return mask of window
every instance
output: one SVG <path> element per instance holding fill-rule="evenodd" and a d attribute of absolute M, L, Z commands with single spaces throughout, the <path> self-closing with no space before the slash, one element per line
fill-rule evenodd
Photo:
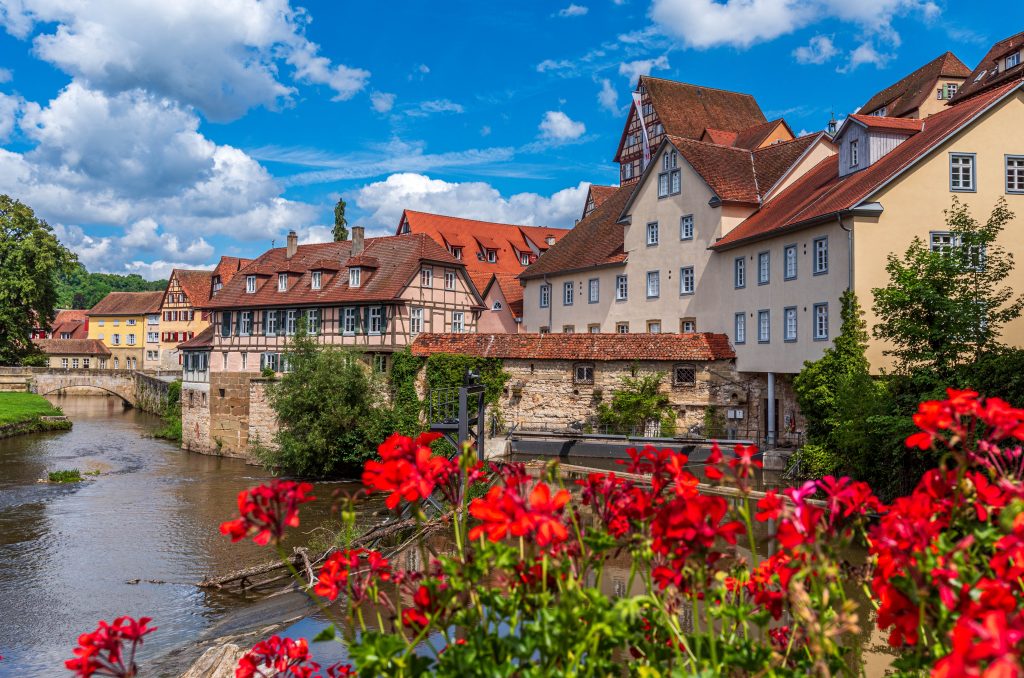
<path fill-rule="evenodd" d="M 460 333 L 464 332 L 464 312 L 458 311 L 452 312 L 451 331 L 454 333 Z"/>
<path fill-rule="evenodd" d="M 119 370 L 119 358 L 115 357 L 113 359 L 113 369 L 117 370 L 118 368 Z"/>
<path fill-rule="evenodd" d="M 523 254 L 520 254 L 520 259 L 521 265 L 526 266 L 530 265 L 530 259 L 529 254 L 525 253 L 521 253 Z"/>
<path fill-rule="evenodd" d="M 797 259 L 798 253 L 796 245 L 789 245 L 784 248 L 784 279 L 788 280 L 797 279 Z"/>
<path fill-rule="evenodd" d="M 736 289 L 745 287 L 745 257 L 737 257 L 734 261 L 734 286 Z"/>
<path fill-rule="evenodd" d="M 828 303 L 820 303 L 814 305 L 814 338 L 816 341 L 829 339 L 828 314 Z"/>
<path fill-rule="evenodd" d="M 576 363 L 573 367 L 573 382 L 577 384 L 594 384 L 594 363 Z"/>
<path fill-rule="evenodd" d="M 680 240 L 692 240 L 694 237 L 694 219 L 693 215 L 683 215 L 680 220 Z"/>
<path fill-rule="evenodd" d="M 368 333 L 372 335 L 378 335 L 382 333 L 383 329 L 383 307 L 375 306 L 369 308 L 368 317 Z"/>
<path fill-rule="evenodd" d="M 588 303 L 599 303 L 600 285 L 600 280 L 597 278 L 592 278 L 588 280 Z"/>
<path fill-rule="evenodd" d="M 486 252 L 486 258 L 489 263 L 496 263 L 497 255 L 497 251 L 489 248 Z"/>
<path fill-rule="evenodd" d="M 797 340 L 797 307 L 786 307 L 784 310 L 784 341 L 789 342 L 793 342 Z"/>
<path fill-rule="evenodd" d="M 623 178 L 627 180 L 633 178 L 633 163 L 627 163 L 624 165 L 622 165 L 622 170 Z"/>
<path fill-rule="evenodd" d="M 551 288 L 551 284 L 541 284 L 539 292 L 539 304 L 541 308 L 546 308 L 550 306 Z"/>
<path fill-rule="evenodd" d="M 103 327 L 105 324 L 105 320 L 101 319 L 98 322 L 98 326 Z"/>
<path fill-rule="evenodd" d="M 945 86 L 945 99 L 952 99 L 956 93 L 958 89 L 958 83 L 947 83 Z"/>
<path fill-rule="evenodd" d="M 315 335 L 320 333 L 320 309 L 308 309 L 306 313 L 307 328 L 309 333 Z"/>
<path fill-rule="evenodd" d="M 311 274 L 311 289 L 316 290 L 320 290 L 322 283 L 322 271 L 313 271 Z"/>
<path fill-rule="evenodd" d="M 495 301 L 492 305 L 492 311 L 501 311 L 503 308 L 502 302 L 500 301 Z"/>
<path fill-rule="evenodd" d="M 72 368 L 74 369 L 78 369 L 79 367 L 79 359 L 77 358 L 73 358 L 72 361 Z"/>
<path fill-rule="evenodd" d="M 112 335 L 112 344 L 116 346 L 116 345 L 120 345 L 121 341 L 120 340 L 121 335 L 117 333 L 116 333 Z"/>
<path fill-rule="evenodd" d="M 241 311 L 239 334 L 242 336 L 248 336 L 251 334 L 252 326 L 252 311 Z"/>
<path fill-rule="evenodd" d="M 1017 66 L 1020 62 L 1020 53 L 1019 51 L 1009 55 L 1005 59 L 1005 69 L 1009 69 Z"/>
<path fill-rule="evenodd" d="M 956 245 L 956 238 L 951 232 L 945 231 L 935 231 L 930 234 L 930 248 L 931 252 L 946 254 L 951 253 Z"/>
<path fill-rule="evenodd" d="M 150 343 L 159 342 L 159 332 L 147 332 L 147 342 Z"/>
<path fill-rule="evenodd" d="M 452 247 L 451 252 L 454 258 L 458 260 L 462 259 L 462 247 Z"/>
<path fill-rule="evenodd" d="M 274 310 L 269 310 L 264 312 L 264 334 L 267 336 L 275 336 L 278 331 L 278 311 Z"/>
<path fill-rule="evenodd" d="M 420 281 L 421 287 L 432 287 L 432 268 L 423 268 L 420 272 Z"/>
<path fill-rule="evenodd" d="M 691 318 L 684 318 L 680 320 L 680 332 L 686 334 L 692 333 L 696 332 L 696 328 L 695 319 Z"/>
<path fill-rule="evenodd" d="M 650 334 L 661 334 L 661 325 L 660 321 L 647 321 L 647 332 Z"/>
<path fill-rule="evenodd" d="M 361 283 L 361 267 L 353 267 L 349 269 L 349 286 L 353 288 L 359 287 Z"/>
<path fill-rule="evenodd" d="M 251 294 L 256 292 L 256 275 L 247 275 L 246 278 L 246 293 Z"/>
<path fill-rule="evenodd" d="M 680 269 L 680 294 L 685 295 L 693 294 L 695 289 L 695 281 L 694 266 L 687 266 Z"/>
<path fill-rule="evenodd" d="M 247 352 L 242 352 L 241 355 L 241 368 L 243 371 L 247 369 Z"/>
<path fill-rule="evenodd" d="M 357 318 L 357 313 L 358 309 L 354 307 L 344 307 L 342 310 L 342 330 L 344 335 L 353 335 L 356 333 L 358 325 Z M 422 309 L 419 309 L 422 313 Z"/>
<path fill-rule="evenodd" d="M 386 373 L 387 369 L 387 354 L 375 354 L 373 357 L 373 363 L 374 371 L 380 373 Z"/>
<path fill-rule="evenodd" d="M 770 343 L 770 310 L 760 310 L 758 313 L 758 343 Z"/>
<path fill-rule="evenodd" d="M 950 155 L 950 191 L 958 191 L 971 192 L 975 191 L 975 179 L 974 172 L 975 158 L 974 154 L 958 154 L 954 153 Z"/>
<path fill-rule="evenodd" d="M 136 343 L 136 336 L 134 333 L 131 333 L 127 334 L 127 344 L 130 345 L 135 345 Z"/>
<path fill-rule="evenodd" d="M 658 196 L 660 199 L 669 195 L 669 173 L 660 173 L 658 176 Z"/>
<path fill-rule="evenodd" d="M 147 317 L 147 324 L 152 325 L 158 325 L 160 321 L 160 314 L 152 314 Z"/>
<path fill-rule="evenodd" d="M 69 332 L 62 332 L 60 335 L 60 339 L 71 339 L 71 333 Z"/>
<path fill-rule="evenodd" d="M 827 274 L 829 262 L 828 259 L 828 244 L 827 237 L 820 237 L 813 240 L 814 264 L 813 275 Z"/>
<path fill-rule="evenodd" d="M 677 386 L 694 386 L 696 382 L 696 367 L 691 364 L 678 364 L 673 366 L 673 384 Z"/>
<path fill-rule="evenodd" d="M 280 372 L 280 354 L 266 352 L 268 353 L 262 353 L 260 357 L 260 369 L 261 371 L 268 368 L 275 372 Z"/>
<path fill-rule="evenodd" d="M 287 290 L 287 286 L 288 278 L 287 273 L 279 273 L 278 278 L 278 291 L 282 292 Z"/>
<path fill-rule="evenodd" d="M 62 358 L 61 361 L 61 367 L 64 369 L 68 369 L 69 365 L 69 359 L 67 358 Z"/>
<path fill-rule="evenodd" d="M 293 309 L 285 311 L 285 333 L 288 335 L 294 335 L 296 331 L 298 311 Z"/>
<path fill-rule="evenodd" d="M 647 246 L 656 246 L 659 242 L 659 227 L 657 222 L 647 223 L 647 238 L 646 242 Z"/>
<path fill-rule="evenodd" d="M 660 271 L 649 271 L 647 274 L 647 298 L 656 298 L 660 296 Z"/>
<path fill-rule="evenodd" d="M 1006 156 L 1006 193 L 1020 193 L 1024 192 L 1024 156 Z"/>
<path fill-rule="evenodd" d="M 629 323 L 627 322 L 616 323 L 616 333 L 625 334 L 629 334 Z"/>
<path fill-rule="evenodd" d="M 113 320 L 113 325 L 116 327 L 120 325 L 120 321 L 118 319 L 114 319 L 116 320 Z"/>
<path fill-rule="evenodd" d="M 857 166 L 859 161 L 858 154 L 858 140 L 851 140 L 848 147 L 849 149 L 849 165 L 851 168 Z"/>
<path fill-rule="evenodd" d="M 628 298 L 628 279 L 626 275 L 620 275 L 616 277 L 616 300 L 623 301 Z"/>
<path fill-rule="evenodd" d="M 410 311 L 410 333 L 414 335 L 423 332 L 423 308 L 412 308 Z"/>
<path fill-rule="evenodd" d="M 599 324 L 589 324 L 587 330 L 588 328 L 588 332 L 593 334 L 600 333 L 601 328 Z"/>
<path fill-rule="evenodd" d="M 770 252 L 762 252 L 758 254 L 758 284 L 761 285 L 768 284 L 770 277 Z"/>
<path fill-rule="evenodd" d="M 568 306 L 573 305 L 574 297 L 574 282 L 565 282 L 563 285 L 563 305 Z"/>
<path fill-rule="evenodd" d="M 573 325 L 567 325 L 563 326 L 562 331 L 565 334 L 574 334 L 575 332 L 575 326 Z"/>
<path fill-rule="evenodd" d="M 455 271 L 451 270 L 445 270 L 444 275 L 444 288 L 447 290 L 456 290 L 456 275 Z"/>
<path fill-rule="evenodd" d="M 539 329 L 539 334 L 543 335 L 551 333 L 550 332 L 550 328 L 547 326 L 541 326 Z"/>
<path fill-rule="evenodd" d="M 228 370 L 229 360 L 229 354 L 226 352 L 222 352 L 222 365 L 224 370 Z M 223 398 L 223 390 L 221 390 L 221 395 Z"/>
<path fill-rule="evenodd" d="M 670 173 L 670 193 L 674 195 L 680 193 L 681 189 L 681 174 L 679 170 L 675 170 Z"/>
<path fill-rule="evenodd" d="M 100 341 L 104 340 L 104 335 L 105 334 L 101 333 L 99 335 L 98 333 L 98 338 Z"/>
<path fill-rule="evenodd" d="M 90 358 L 83 358 L 82 360 L 84 369 L 89 369 L 90 367 Z"/>

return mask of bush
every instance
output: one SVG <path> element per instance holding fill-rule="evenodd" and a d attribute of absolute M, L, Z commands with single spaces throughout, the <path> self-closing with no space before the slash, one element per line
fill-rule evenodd
<path fill-rule="evenodd" d="M 182 423 L 181 396 L 182 380 L 173 381 L 169 386 L 167 398 L 162 416 L 165 425 L 154 433 L 154 437 L 180 442 L 182 441 Z"/>
<path fill-rule="evenodd" d="M 83 481 L 82 480 L 81 472 L 77 469 L 69 469 L 50 472 L 48 474 L 48 481 L 52 483 L 71 483 Z"/>
<path fill-rule="evenodd" d="M 671 418 L 671 429 L 674 433 L 674 417 L 671 416 L 670 398 L 659 389 L 665 374 L 660 372 L 636 377 L 624 377 L 620 388 L 612 391 L 610 403 L 600 403 L 598 410 L 598 420 L 601 426 L 611 431 L 626 433 L 643 430 L 648 422 L 657 421 L 664 427 L 667 419 Z"/>

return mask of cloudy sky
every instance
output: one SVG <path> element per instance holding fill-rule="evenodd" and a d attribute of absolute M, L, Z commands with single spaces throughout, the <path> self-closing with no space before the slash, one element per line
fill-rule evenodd
<path fill-rule="evenodd" d="M 977 3 L 907 0 L 591 0 L 507 3 L 429 0 L 377 2 L 260 0 L 0 0 L 0 191 L 20 198 L 51 223 L 90 269 L 164 277 L 172 267 L 208 267 L 221 254 L 256 255 L 294 227 L 306 241 L 328 238 L 334 201 L 341 195 L 348 201 L 350 222 L 365 225 L 372 235 L 393 231 L 403 207 L 502 221 L 571 227 L 589 183 L 616 183 L 618 169 L 611 163 L 632 86 L 641 73 L 752 93 L 769 117 L 784 115 L 795 131 L 822 129 L 831 114 L 851 112 L 874 92 L 949 48 L 973 68 L 991 42 L 1024 28 L 1024 10 L 982 11 Z"/>

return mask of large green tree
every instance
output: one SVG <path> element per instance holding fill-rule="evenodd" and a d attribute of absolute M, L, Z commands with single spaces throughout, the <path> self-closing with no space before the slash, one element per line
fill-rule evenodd
<path fill-rule="evenodd" d="M 132 292 L 151 291 L 163 291 L 167 285 L 167 280 L 148 281 L 137 274 L 126 275 L 102 273 L 91 273 L 80 263 L 58 278 L 58 308 L 89 309 L 112 291 Z"/>
<path fill-rule="evenodd" d="M 341 198 L 339 198 L 334 208 L 334 216 L 333 239 L 336 242 L 348 240 L 349 234 L 347 227 L 347 219 L 345 214 L 346 210 L 346 202 Z"/>
<path fill-rule="evenodd" d="M 30 207 L 6 195 L 0 195 L 0 364 L 9 365 L 17 363 L 32 352 L 30 333 L 34 326 L 44 324 L 53 317 L 58 297 L 57 291 L 58 277 L 72 270 L 77 257 L 60 243 L 47 223 L 37 218 Z"/>

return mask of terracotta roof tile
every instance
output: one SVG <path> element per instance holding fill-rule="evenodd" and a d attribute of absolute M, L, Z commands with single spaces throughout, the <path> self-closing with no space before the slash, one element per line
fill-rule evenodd
<path fill-rule="evenodd" d="M 729 131 L 707 128 L 699 140 L 726 146 L 733 146 L 739 133 Z"/>
<path fill-rule="evenodd" d="M 932 86 L 941 77 L 967 78 L 971 70 L 953 54 L 948 51 L 881 91 L 873 95 L 859 110 L 867 114 L 886 106 L 888 116 L 895 117 L 903 116 L 916 110 L 927 98 L 935 96 Z"/>
<path fill-rule="evenodd" d="M 488 287 L 492 284 L 497 284 L 503 295 L 514 317 L 522 317 L 523 313 L 523 288 L 519 281 L 518 276 L 512 274 L 502 273 L 493 274 L 492 280 L 485 286 Z"/>
<path fill-rule="evenodd" d="M 152 292 L 111 292 L 86 313 L 90 316 L 137 315 L 142 315 L 159 312 L 164 295 L 163 291 L 154 291 Z"/>
<path fill-rule="evenodd" d="M 741 148 L 752 150 L 759 148 L 768 136 L 780 125 L 784 126 L 790 138 L 794 137 L 787 123 L 781 118 L 752 126 L 739 132 L 735 137 L 731 145 Z"/>
<path fill-rule="evenodd" d="M 738 132 L 765 122 L 766 118 L 755 100 L 751 95 L 646 76 L 641 76 L 640 83 L 646 87 L 658 116 L 667 134 L 698 140 L 707 128 L 725 131 Z"/>
<path fill-rule="evenodd" d="M 212 325 L 209 325 L 191 339 L 176 345 L 180 349 L 195 349 L 208 348 L 212 346 L 215 335 L 216 327 Z"/>
<path fill-rule="evenodd" d="M 593 199 L 595 204 L 595 208 L 597 207 L 610 197 L 618 190 L 619 186 L 610 186 L 591 184 L 589 190 L 590 195 Z"/>
<path fill-rule="evenodd" d="M 951 100 L 949 105 L 955 105 L 995 86 L 1011 81 L 1020 81 L 1024 76 L 1024 54 L 1016 66 L 1005 70 L 1003 59 L 1010 53 L 1024 49 L 1024 31 L 994 44 L 986 55 L 969 75 Z"/>
<path fill-rule="evenodd" d="M 215 272 L 208 270 L 197 270 L 173 269 L 171 278 L 176 278 L 183 291 L 192 304 L 207 302 L 212 293 L 212 279 Z"/>
<path fill-rule="evenodd" d="M 214 276 L 220 276 L 221 283 L 226 285 L 234 276 L 239 271 L 246 267 L 253 260 L 251 259 L 228 256 L 222 256 L 219 261 L 213 272 Z"/>
<path fill-rule="evenodd" d="M 111 356 L 110 350 L 99 339 L 85 339 L 81 338 L 65 339 L 54 338 L 56 339 L 38 339 L 32 340 L 43 353 L 50 355 L 74 355 L 97 356 Z"/>
<path fill-rule="evenodd" d="M 76 309 L 66 309 L 58 311 L 51 325 L 51 333 L 56 338 L 60 338 L 61 333 L 69 333 L 71 339 L 83 339 L 87 338 L 88 331 L 87 324 L 87 311 Z"/>
<path fill-rule="evenodd" d="M 753 151 L 754 167 L 759 196 L 762 199 L 794 165 L 811 146 L 823 137 L 823 133 L 805 135 L 788 141 L 775 143 Z"/>
<path fill-rule="evenodd" d="M 420 334 L 410 347 L 414 356 L 424 357 L 438 353 L 454 354 L 511 359 L 613 361 L 621 360 L 700 361 L 734 359 L 735 355 L 726 335 L 709 333 L 677 334 L 527 334 Z"/>
<path fill-rule="evenodd" d="M 911 133 L 916 133 L 922 130 L 925 125 L 925 120 L 921 119 L 904 118 L 855 114 L 850 114 L 849 118 L 862 124 L 869 129 Z"/>

